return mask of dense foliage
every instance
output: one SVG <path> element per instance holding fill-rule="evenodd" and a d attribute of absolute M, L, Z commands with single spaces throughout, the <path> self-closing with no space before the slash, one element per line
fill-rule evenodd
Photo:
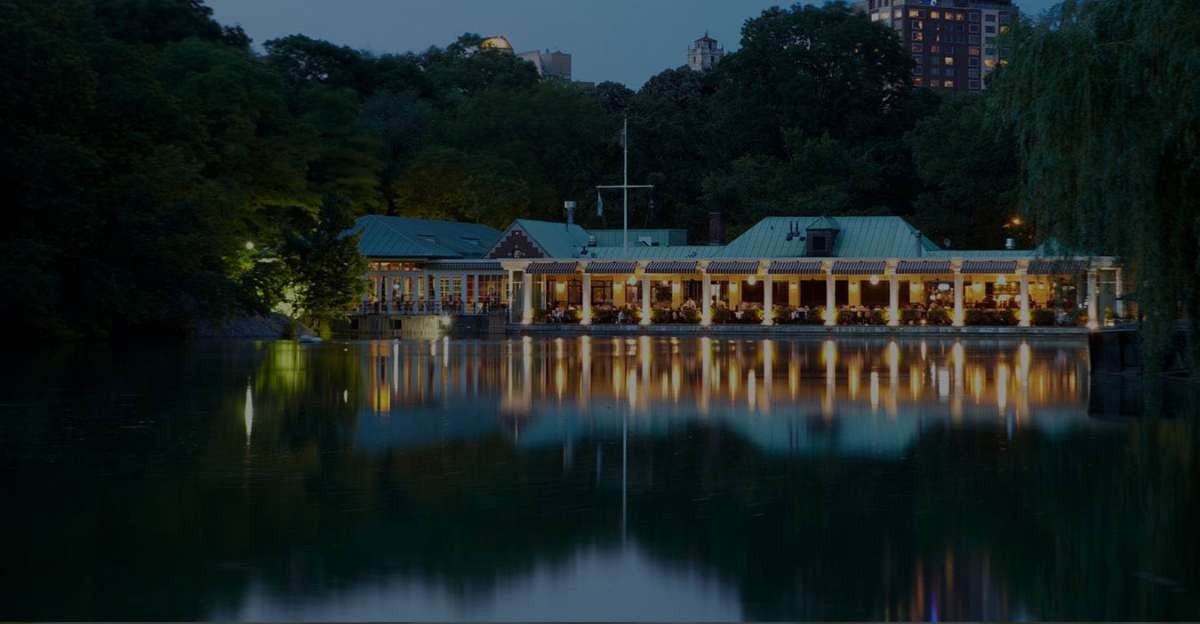
<path fill-rule="evenodd" d="M 1013 61 L 997 82 L 993 103 L 997 117 L 1013 125 L 1018 131 L 1020 160 L 1025 168 L 1020 202 L 1036 220 L 1038 230 L 1078 250 L 1102 250 L 1123 255 L 1137 274 L 1139 307 L 1145 313 L 1149 354 L 1165 353 L 1175 318 L 1200 319 L 1200 145 L 1200 6 L 1193 0 L 1067 0 L 1038 24 L 1031 25 L 1017 40 Z"/>

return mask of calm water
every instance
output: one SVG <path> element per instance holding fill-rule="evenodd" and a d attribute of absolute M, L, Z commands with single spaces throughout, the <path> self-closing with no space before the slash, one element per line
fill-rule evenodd
<path fill-rule="evenodd" d="M 199 344 L 185 348 L 9 354 L 0 379 L 0 466 L 5 484 L 0 543 L 10 572 L 0 588 L 0 619 L 716 619 L 1200 619 L 1200 428 L 1190 415 L 1130 419 L 1096 415 L 1122 403 L 1118 381 L 1090 387 L 1086 352 L 1079 345 L 935 341 L 904 342 L 518 338 L 513 340 L 357 343 L 304 346 L 288 343 Z"/>

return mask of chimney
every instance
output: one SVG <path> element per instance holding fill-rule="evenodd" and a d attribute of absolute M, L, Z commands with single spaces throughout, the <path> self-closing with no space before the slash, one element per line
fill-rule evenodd
<path fill-rule="evenodd" d="M 724 244 L 724 228 L 721 210 L 713 210 L 709 212 L 709 245 L 718 246 Z"/>
<path fill-rule="evenodd" d="M 566 222 L 567 226 L 574 225 L 574 214 L 576 206 L 576 201 L 564 201 L 564 207 L 566 211 Z"/>

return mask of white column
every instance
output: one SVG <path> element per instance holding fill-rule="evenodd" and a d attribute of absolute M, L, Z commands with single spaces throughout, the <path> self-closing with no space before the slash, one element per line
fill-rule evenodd
<path fill-rule="evenodd" d="M 522 324 L 528 325 L 533 322 L 532 277 L 527 271 L 522 274 Z"/>
<path fill-rule="evenodd" d="M 702 310 L 701 324 L 706 326 L 711 324 L 712 320 L 711 297 L 712 297 L 711 288 L 711 279 L 706 267 L 703 274 L 702 289 Z"/>
<path fill-rule="evenodd" d="M 964 279 L 960 269 L 956 268 L 954 271 L 954 306 L 952 322 L 954 327 L 961 327 L 965 324 L 964 305 L 963 299 L 964 295 Z"/>
<path fill-rule="evenodd" d="M 582 311 L 580 325 L 590 325 L 592 316 L 591 312 L 592 306 L 591 279 L 591 274 L 587 273 L 585 266 L 585 271 L 582 276 Z"/>
<path fill-rule="evenodd" d="M 467 274 L 463 274 L 461 288 L 461 309 L 462 313 L 467 313 L 469 310 L 468 295 L 468 283 L 469 277 Z"/>
<path fill-rule="evenodd" d="M 652 283 L 648 274 L 643 273 L 642 284 L 642 314 L 641 325 L 650 325 L 652 321 L 651 316 L 651 289 Z"/>
<path fill-rule="evenodd" d="M 832 263 L 830 263 L 826 277 L 826 313 L 825 326 L 836 326 L 838 313 L 836 307 L 836 285 L 833 273 Z"/>
<path fill-rule="evenodd" d="M 1021 270 L 1018 272 L 1019 280 L 1019 293 L 1020 299 L 1019 322 L 1019 326 L 1028 328 L 1031 324 L 1031 317 L 1029 295 L 1029 287 L 1027 270 Z"/>
<path fill-rule="evenodd" d="M 889 272 L 889 315 L 888 326 L 899 326 L 900 317 L 899 308 L 899 283 L 895 268 L 892 268 Z"/>
<path fill-rule="evenodd" d="M 381 302 L 383 306 L 382 310 L 384 314 L 388 314 L 391 312 L 392 278 L 390 273 L 382 273 L 382 283 L 383 289 Z"/>
<path fill-rule="evenodd" d="M 1097 328 L 1099 325 L 1098 310 L 1098 290 L 1097 275 L 1098 271 L 1094 269 L 1089 269 L 1087 273 L 1087 324 L 1089 328 Z"/>
<path fill-rule="evenodd" d="M 764 278 L 763 289 L 764 287 L 764 305 L 764 318 L 761 325 L 768 326 L 773 325 L 773 277 L 768 273 Z"/>
<path fill-rule="evenodd" d="M 1114 279 L 1115 313 L 1118 318 L 1123 318 L 1125 313 L 1124 302 L 1121 298 L 1123 295 L 1123 280 L 1122 269 L 1118 267 L 1114 269 Z"/>
<path fill-rule="evenodd" d="M 480 277 L 477 273 L 473 277 L 473 282 L 475 297 L 475 310 L 482 310 L 481 304 L 483 299 L 481 294 L 480 287 Z"/>
<path fill-rule="evenodd" d="M 434 294 L 434 306 L 433 311 L 436 313 L 441 311 L 441 305 L 443 297 L 442 288 L 442 282 L 440 274 L 433 274 Z"/>

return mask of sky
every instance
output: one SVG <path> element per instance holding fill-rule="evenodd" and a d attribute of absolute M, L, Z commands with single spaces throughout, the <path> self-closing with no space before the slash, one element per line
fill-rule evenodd
<path fill-rule="evenodd" d="M 737 48 L 741 24 L 768 7 L 792 2 L 760 0 L 208 0 L 218 22 L 241 25 L 257 44 L 273 38 L 298 33 L 379 54 L 421 51 L 433 45 L 444 46 L 466 32 L 507 36 L 518 52 L 545 48 L 572 53 L 574 80 L 598 82 L 612 80 L 638 89 L 651 75 L 686 64 L 686 49 L 693 40 L 708 32 L 730 52 Z M 1025 13 L 1040 13 L 1057 0 L 1016 0 Z"/>

